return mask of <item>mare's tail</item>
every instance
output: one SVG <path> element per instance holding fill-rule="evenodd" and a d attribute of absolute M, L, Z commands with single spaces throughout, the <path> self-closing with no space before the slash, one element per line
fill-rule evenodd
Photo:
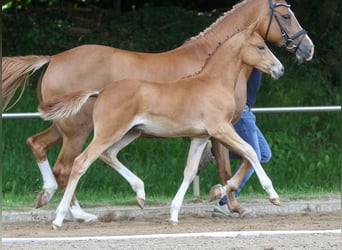
<path fill-rule="evenodd" d="M 100 91 L 93 91 L 89 90 L 87 91 L 79 91 L 64 95 L 58 96 L 51 100 L 44 102 L 39 105 L 38 110 L 41 116 L 45 120 L 54 120 L 65 119 L 78 113 L 82 107 L 87 101 L 91 97 L 97 97 Z"/>
<path fill-rule="evenodd" d="M 23 91 L 25 87 L 29 76 L 44 65 L 50 62 L 52 56 L 35 56 L 31 56 L 9 57 L 3 57 L 2 60 L 2 111 L 4 111 L 8 105 L 8 104 L 15 93 L 19 86 L 23 84 Z M 22 97 L 20 95 L 17 101 Z"/>

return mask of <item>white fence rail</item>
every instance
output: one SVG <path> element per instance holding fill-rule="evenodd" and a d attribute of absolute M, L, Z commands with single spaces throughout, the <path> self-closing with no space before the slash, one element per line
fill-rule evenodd
<path fill-rule="evenodd" d="M 295 112 L 324 112 L 341 111 L 341 106 L 311 106 L 309 107 L 280 107 L 258 108 L 252 108 L 252 111 L 256 113 L 274 113 Z M 6 113 L 2 114 L 2 118 L 5 119 L 12 119 L 33 118 L 40 118 L 40 116 L 38 112 L 33 112 L 35 113 Z M 194 196 L 195 197 L 199 197 L 200 195 L 199 176 L 196 176 L 193 182 Z"/>
<path fill-rule="evenodd" d="M 326 112 L 337 111 L 341 111 L 341 106 L 312 106 L 308 107 L 280 107 L 258 108 L 252 108 L 252 111 L 256 113 L 273 113 L 294 112 Z M 2 115 L 2 119 L 13 119 L 32 118 L 40 118 L 40 116 L 38 112 L 33 112 L 31 113 L 3 113 Z"/>

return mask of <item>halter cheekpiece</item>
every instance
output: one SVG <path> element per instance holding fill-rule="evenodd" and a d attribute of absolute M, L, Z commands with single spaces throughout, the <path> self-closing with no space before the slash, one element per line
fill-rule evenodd
<path fill-rule="evenodd" d="M 265 40 L 267 40 L 267 38 L 270 28 L 272 21 L 273 15 L 277 22 L 280 29 L 282 35 L 285 40 L 285 43 L 280 47 L 283 47 L 290 51 L 295 53 L 301 43 L 303 39 L 305 34 L 308 32 L 303 29 L 296 33 L 290 37 L 283 26 L 282 25 L 279 20 L 279 15 L 275 13 L 274 9 L 281 6 L 289 8 L 292 6 L 288 4 L 283 2 L 281 2 L 273 3 L 272 0 L 269 0 L 269 7 L 271 12 L 270 17 L 269 23 L 267 29 L 264 39 Z M 303 36 L 302 37 L 297 44 L 295 41 L 296 39 L 301 36 Z"/>

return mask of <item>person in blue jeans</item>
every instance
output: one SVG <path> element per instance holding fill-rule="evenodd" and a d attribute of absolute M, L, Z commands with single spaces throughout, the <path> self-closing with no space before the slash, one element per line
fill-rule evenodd
<path fill-rule="evenodd" d="M 240 136 L 243 139 L 251 145 L 255 151 L 259 159 L 260 163 L 266 163 L 271 159 L 272 155 L 270 148 L 265 138 L 256 123 L 256 118 L 251 109 L 254 105 L 256 101 L 257 95 L 261 85 L 262 77 L 262 72 L 254 68 L 247 83 L 247 102 L 240 119 L 234 126 L 235 130 Z M 238 188 L 235 192 L 235 197 L 237 197 L 254 172 L 254 168 L 251 167 L 240 184 Z M 241 157 L 233 152 L 231 150 L 229 154 L 230 159 L 241 159 Z M 226 196 L 223 196 L 219 202 L 219 205 L 222 206 L 227 204 Z"/>

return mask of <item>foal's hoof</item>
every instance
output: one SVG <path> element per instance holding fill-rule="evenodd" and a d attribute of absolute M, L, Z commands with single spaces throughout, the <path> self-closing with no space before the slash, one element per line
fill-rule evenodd
<path fill-rule="evenodd" d="M 46 205 L 50 200 L 52 196 L 51 192 L 48 190 L 44 190 L 40 192 L 36 197 L 35 203 L 34 207 L 36 208 L 40 208 Z"/>
<path fill-rule="evenodd" d="M 177 221 L 169 220 L 169 225 L 173 226 L 177 226 L 178 224 L 178 222 Z"/>
<path fill-rule="evenodd" d="M 137 197 L 136 196 L 136 201 L 138 206 L 142 209 L 144 209 L 145 200 L 141 198 Z"/>
<path fill-rule="evenodd" d="M 222 194 L 221 195 L 222 185 L 220 184 L 216 184 L 218 185 L 214 185 L 211 189 L 209 193 L 209 197 L 208 198 L 209 202 L 211 202 L 215 200 L 220 199 Z"/>
<path fill-rule="evenodd" d="M 57 225 L 57 223 L 53 222 L 52 225 L 52 230 L 59 230 L 61 227 L 61 225 Z"/>
<path fill-rule="evenodd" d="M 87 223 L 92 224 L 90 223 L 94 223 L 98 221 L 98 217 L 96 215 L 90 214 L 89 213 L 89 217 L 88 215 L 85 219 L 84 217 L 84 222 Z"/>
<path fill-rule="evenodd" d="M 274 198 L 270 199 L 270 201 L 273 205 L 280 206 L 281 204 L 281 202 L 279 198 Z"/>

